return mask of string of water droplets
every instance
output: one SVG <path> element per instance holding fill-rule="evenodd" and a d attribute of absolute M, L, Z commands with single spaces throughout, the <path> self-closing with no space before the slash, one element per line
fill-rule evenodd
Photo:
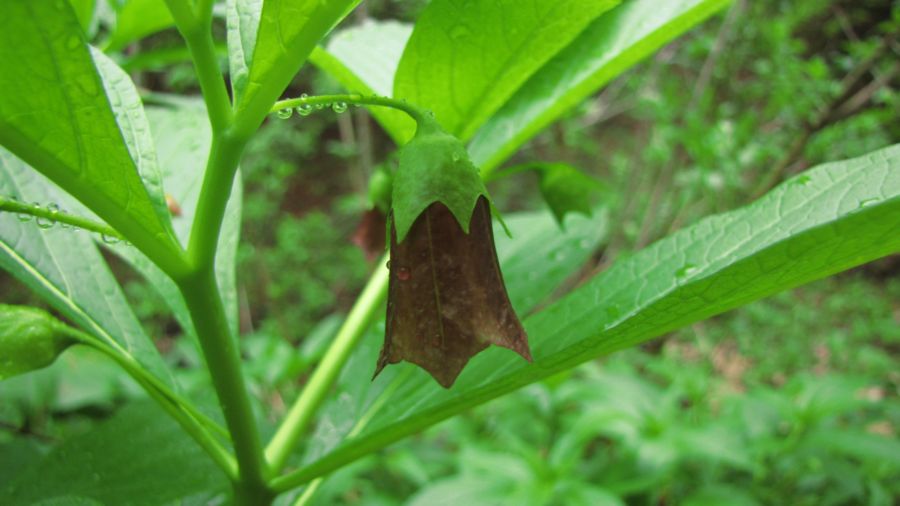
<path fill-rule="evenodd" d="M 376 95 L 369 96 L 357 94 L 341 94 L 310 96 L 304 93 L 298 98 L 288 99 L 277 102 L 270 111 L 281 119 L 290 119 L 295 113 L 301 116 L 308 116 L 314 112 L 329 107 L 336 113 L 340 114 L 347 111 L 350 105 L 358 106 L 362 105 L 388 107 L 403 111 L 418 121 L 426 113 L 403 100 L 398 100 Z"/>
<path fill-rule="evenodd" d="M 98 223 L 88 219 L 70 214 L 64 210 L 61 210 L 57 204 L 51 203 L 45 206 L 38 202 L 29 203 L 23 202 L 14 196 L 6 197 L 0 196 L 0 212 L 14 213 L 19 222 L 27 223 L 33 221 L 38 228 L 48 230 L 59 224 L 60 228 L 74 231 L 85 230 L 99 234 L 103 242 L 107 244 L 115 244 L 123 241 L 122 236 L 114 229 L 104 224 Z"/>

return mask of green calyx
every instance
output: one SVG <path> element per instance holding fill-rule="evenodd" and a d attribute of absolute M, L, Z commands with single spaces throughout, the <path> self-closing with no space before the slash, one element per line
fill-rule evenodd
<path fill-rule="evenodd" d="M 426 115 L 417 119 L 418 124 L 415 136 L 403 148 L 400 154 L 399 167 L 394 178 L 392 198 L 393 213 L 392 217 L 399 242 L 403 240 L 415 221 L 432 203 L 440 202 L 450 210 L 464 232 L 468 233 L 470 220 L 479 196 L 488 194 L 477 169 L 471 161 L 464 145 L 456 138 L 444 131 L 433 117 Z"/>
<path fill-rule="evenodd" d="M 66 333 L 64 325 L 44 311 L 32 307 L 4 305 L 0 304 L 0 380 L 49 366 L 62 352 L 76 341 Z"/>

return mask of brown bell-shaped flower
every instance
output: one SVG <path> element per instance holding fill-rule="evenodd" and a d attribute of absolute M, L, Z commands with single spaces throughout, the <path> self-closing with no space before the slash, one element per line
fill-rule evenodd
<path fill-rule="evenodd" d="M 510 303 L 502 277 L 494 244 L 490 209 L 486 197 L 480 196 L 475 204 L 467 234 L 454 215 L 443 203 L 433 202 L 416 218 L 405 237 L 398 243 L 395 225 L 391 224 L 390 272 L 385 341 L 377 365 L 376 376 L 386 365 L 404 360 L 414 363 L 425 369 L 445 388 L 450 387 L 471 357 L 493 344 L 513 350 L 527 360 L 531 360 L 526 334 Z"/>

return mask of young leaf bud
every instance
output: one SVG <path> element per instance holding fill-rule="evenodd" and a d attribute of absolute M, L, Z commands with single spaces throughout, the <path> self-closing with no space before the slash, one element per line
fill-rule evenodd
<path fill-rule="evenodd" d="M 74 339 L 61 332 L 62 324 L 46 312 L 35 308 L 0 304 L 0 380 L 48 366 L 69 346 L 75 343 Z"/>

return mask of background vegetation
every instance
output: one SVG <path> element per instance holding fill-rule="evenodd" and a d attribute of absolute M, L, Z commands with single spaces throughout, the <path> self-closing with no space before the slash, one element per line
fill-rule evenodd
<path fill-rule="evenodd" d="M 896 257 L 771 298 L 524 389 L 357 462 L 323 481 L 313 504 L 693 504 L 894 504 L 900 494 L 900 359 L 900 261 Z M 604 181 L 612 226 L 607 243 L 582 270 L 585 276 L 703 216 L 744 205 L 784 178 L 823 161 L 853 157 L 900 140 L 898 77 L 900 73 L 900 3 L 887 1 L 736 1 L 732 7 L 629 72 L 529 144 L 514 161 L 550 160 L 571 163 Z M 371 268 L 362 251 L 349 240 L 369 204 L 365 193 L 369 176 L 381 164 L 391 164 L 392 144 L 362 109 L 343 114 L 318 114 L 288 121 L 270 120 L 248 149 L 242 165 L 245 192 L 239 272 L 242 342 L 264 426 L 272 427 L 296 393 L 304 372 L 322 351 Z M 87 350 L 72 350 L 50 369 L 0 383 L 0 483 L 55 441 L 100 423 L 142 392 L 115 365 Z M 187 386 L 206 381 L 193 347 L 186 344 L 157 294 L 117 259 L 110 258 L 142 320 Z M 198 89 L 188 63 L 134 68 L 133 78 L 148 91 L 189 93 Z M 501 208 L 509 212 L 543 207 L 534 175 L 521 174 L 490 187 Z M 350 21 L 360 23 L 371 18 L 413 20 L 425 1 L 366 1 Z M 291 94 L 335 92 L 338 85 L 308 66 L 292 85 Z M 0 272 L 0 301 L 41 305 L 11 278 Z M 171 46 L 178 36 L 170 29 L 124 51 Z"/>

